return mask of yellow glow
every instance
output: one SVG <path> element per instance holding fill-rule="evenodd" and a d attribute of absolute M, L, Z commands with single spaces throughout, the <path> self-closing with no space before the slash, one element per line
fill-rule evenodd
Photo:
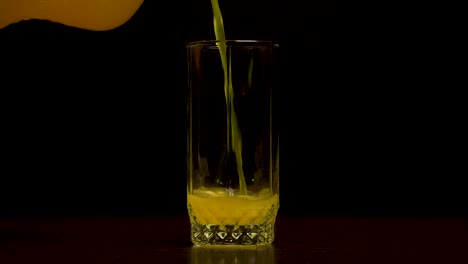
<path fill-rule="evenodd" d="M 23 20 L 38 19 L 47 20 L 63 24 L 68 26 L 97 31 L 111 30 L 120 26 L 129 20 L 139 8 L 144 0 L 0 0 L 0 29 L 9 25 Z"/>

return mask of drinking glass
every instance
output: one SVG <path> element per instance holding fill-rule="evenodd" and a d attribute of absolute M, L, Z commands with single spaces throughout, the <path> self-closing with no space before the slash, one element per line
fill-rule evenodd
<path fill-rule="evenodd" d="M 223 41 L 207 40 L 191 42 L 187 45 L 188 65 L 188 83 L 187 165 L 187 204 L 191 225 L 191 240 L 196 245 L 267 245 L 273 243 L 275 222 L 279 204 L 279 155 L 278 82 L 274 79 L 278 76 L 276 55 L 279 45 L 271 41 L 249 40 L 229 40 Z"/>

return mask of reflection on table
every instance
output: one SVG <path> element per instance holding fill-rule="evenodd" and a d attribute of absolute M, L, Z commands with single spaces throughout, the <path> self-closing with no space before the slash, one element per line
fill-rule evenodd
<path fill-rule="evenodd" d="M 268 246 L 256 247 L 220 246 L 204 247 L 192 246 L 190 250 L 190 264 L 235 264 L 239 263 L 252 264 L 273 264 L 277 263 L 274 246 Z"/>

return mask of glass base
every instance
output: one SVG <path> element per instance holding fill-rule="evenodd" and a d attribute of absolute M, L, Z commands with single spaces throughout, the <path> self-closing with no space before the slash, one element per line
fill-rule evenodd
<path fill-rule="evenodd" d="M 196 245 L 236 245 L 243 246 L 247 245 L 254 246 L 268 245 L 272 243 L 274 239 L 274 222 L 269 222 L 271 223 L 260 225 L 222 225 L 208 224 L 204 225 L 196 223 L 192 223 L 191 228 L 191 240 Z"/>
<path fill-rule="evenodd" d="M 200 201 L 192 197 L 187 204 L 191 225 L 191 239 L 194 245 L 201 246 L 209 245 L 256 246 L 270 245 L 274 239 L 274 230 L 275 222 L 279 206 L 277 195 L 265 199 L 259 199 L 255 200 L 234 197 L 230 198 L 207 199 Z"/>

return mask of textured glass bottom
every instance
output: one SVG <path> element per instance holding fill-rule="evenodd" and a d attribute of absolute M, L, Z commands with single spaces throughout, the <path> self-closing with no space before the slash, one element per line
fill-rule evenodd
<path fill-rule="evenodd" d="M 199 224 L 192 212 L 190 205 L 189 206 L 189 213 L 191 217 L 191 239 L 194 245 L 245 245 L 258 246 L 271 244 L 274 240 L 274 227 L 276 215 L 278 207 L 273 205 L 262 224 L 239 225 L 235 224 Z"/>
<path fill-rule="evenodd" d="M 274 239 L 274 223 L 263 225 L 226 225 L 222 226 L 213 224 L 203 225 L 195 223 L 191 225 L 191 240 L 196 245 L 267 245 L 272 243 Z"/>

